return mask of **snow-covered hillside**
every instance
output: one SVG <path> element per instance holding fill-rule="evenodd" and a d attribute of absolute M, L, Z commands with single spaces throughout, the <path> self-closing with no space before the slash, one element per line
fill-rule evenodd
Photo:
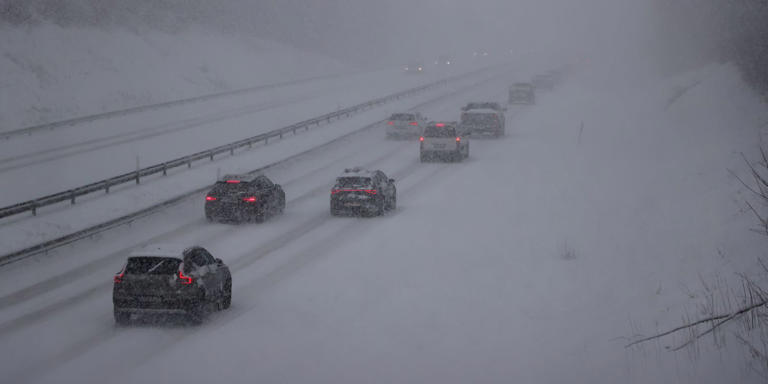
<path fill-rule="evenodd" d="M 339 72 L 349 68 L 334 60 L 256 38 L 205 31 L 189 31 L 179 34 L 113 28 L 109 29 L 61 27 L 49 23 L 30 27 L 0 27 L 0 131 L 7 131 L 33 125 L 119 109 L 179 99 L 303 77 Z"/>

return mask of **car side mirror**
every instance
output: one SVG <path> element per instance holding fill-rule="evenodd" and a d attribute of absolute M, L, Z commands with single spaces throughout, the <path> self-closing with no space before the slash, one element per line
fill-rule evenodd
<path fill-rule="evenodd" d="M 217 264 L 222 265 L 223 265 L 223 261 L 219 258 L 216 258 L 215 260 Z"/>
<path fill-rule="evenodd" d="M 391 178 L 389 180 L 390 183 L 395 183 L 395 179 Z"/>

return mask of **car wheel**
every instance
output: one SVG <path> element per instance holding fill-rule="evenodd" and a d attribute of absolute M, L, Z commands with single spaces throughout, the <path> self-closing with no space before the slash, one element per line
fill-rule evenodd
<path fill-rule="evenodd" d="M 389 209 L 393 211 L 396 210 L 397 204 L 397 199 L 396 195 L 397 194 L 393 195 Z"/>
<path fill-rule="evenodd" d="M 254 222 L 258 223 L 262 223 L 266 220 L 267 216 L 267 214 L 266 210 L 264 210 L 254 214 L 253 219 Z"/>
<path fill-rule="evenodd" d="M 423 154 L 420 154 L 420 162 L 422 162 L 422 163 L 427 161 L 427 157 Z"/>
<path fill-rule="evenodd" d="M 232 283 L 231 279 L 228 279 L 225 284 L 224 289 L 224 296 L 222 302 L 222 309 L 226 309 L 230 308 L 231 304 L 232 294 Z"/>
<path fill-rule="evenodd" d="M 116 307 L 114 310 L 114 317 L 116 325 L 121 326 L 129 325 L 131 314 L 130 312 L 119 311 Z"/>
<path fill-rule="evenodd" d="M 204 297 L 200 301 L 194 304 L 188 311 L 188 319 L 190 323 L 194 325 L 198 325 L 202 323 L 205 316 L 206 308 L 206 301 Z"/>

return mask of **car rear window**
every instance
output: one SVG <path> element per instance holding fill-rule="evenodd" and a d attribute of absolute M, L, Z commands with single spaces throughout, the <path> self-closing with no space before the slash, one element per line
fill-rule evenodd
<path fill-rule="evenodd" d="M 169 257 L 130 257 L 126 266 L 125 273 L 130 274 L 170 275 L 175 274 L 178 270 L 179 265 L 182 261 L 180 259 Z"/>
<path fill-rule="evenodd" d="M 437 138 L 448 137 L 456 137 L 455 128 L 451 127 L 447 127 L 427 126 L 424 131 L 424 137 L 433 137 Z"/>
<path fill-rule="evenodd" d="M 464 124 L 494 124 L 498 122 L 498 118 L 497 118 L 496 114 L 490 113 L 463 113 L 461 117 L 461 122 Z"/>
<path fill-rule="evenodd" d="M 393 114 L 390 118 L 390 120 L 401 121 L 411 121 L 416 120 L 415 115 L 413 114 Z"/>
<path fill-rule="evenodd" d="M 342 188 L 352 188 L 367 187 L 373 184 L 370 177 L 339 177 L 336 181 L 336 186 Z"/>
<path fill-rule="evenodd" d="M 236 195 L 247 192 L 249 187 L 248 183 L 241 182 L 237 183 L 228 183 L 224 181 L 218 181 L 214 186 L 210 194 L 217 195 L 223 195 L 232 194 Z"/>

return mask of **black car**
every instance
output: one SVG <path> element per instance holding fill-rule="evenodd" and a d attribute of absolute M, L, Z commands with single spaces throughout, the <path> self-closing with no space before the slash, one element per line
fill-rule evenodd
<path fill-rule="evenodd" d="M 509 88 L 508 99 L 508 104 L 520 104 L 531 105 L 535 104 L 535 89 L 532 83 L 515 83 Z"/>
<path fill-rule="evenodd" d="M 394 179 L 390 179 L 380 170 L 372 171 L 357 167 L 348 169 L 337 178 L 330 195 L 330 212 L 332 216 L 345 215 L 360 215 L 367 216 L 382 215 L 388 210 L 396 210 L 396 190 Z"/>
<path fill-rule="evenodd" d="M 285 194 L 281 186 L 274 183 L 265 176 L 261 175 L 226 175 L 223 179 L 217 182 L 205 198 L 205 216 L 209 221 L 232 222 L 252 221 L 261 222 L 271 215 L 282 213 L 285 207 Z"/>
<path fill-rule="evenodd" d="M 131 254 L 121 270 L 114 276 L 113 293 L 114 317 L 118 326 L 129 323 L 132 314 L 180 314 L 188 316 L 193 323 L 202 322 L 205 314 L 213 310 L 226 309 L 230 307 L 232 295 L 232 278 L 228 267 L 219 259 L 214 259 L 206 249 L 196 246 L 186 248 L 172 245 L 153 245 L 135 251 Z"/>

